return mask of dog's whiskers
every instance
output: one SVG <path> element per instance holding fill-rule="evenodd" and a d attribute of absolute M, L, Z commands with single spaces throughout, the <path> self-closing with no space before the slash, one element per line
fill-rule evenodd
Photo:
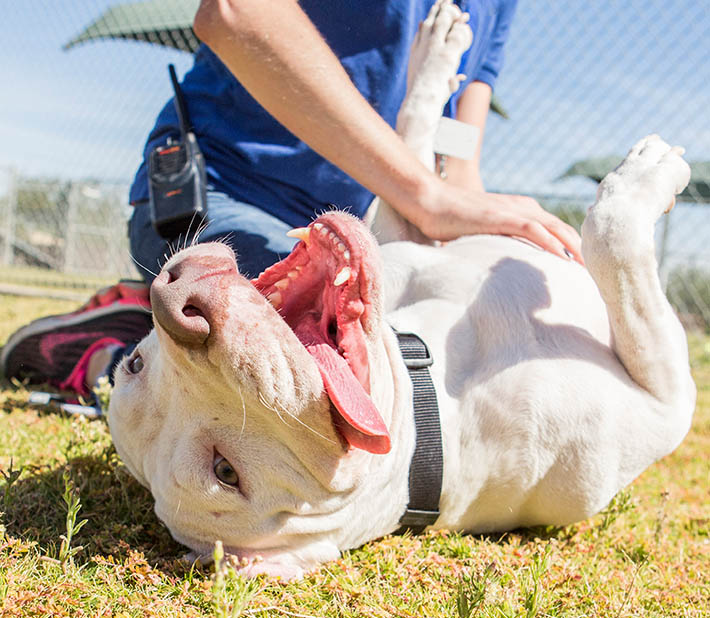
<path fill-rule="evenodd" d="M 227 244 L 230 239 L 235 235 L 234 231 L 229 232 L 223 236 L 218 238 L 217 241 L 223 243 Z"/>
<path fill-rule="evenodd" d="M 233 237 L 235 232 L 231 231 L 229 232 L 223 236 L 217 238 L 213 241 L 216 242 L 221 243 L 230 246 L 229 242 Z"/>
<path fill-rule="evenodd" d="M 261 403 L 265 407 L 269 410 L 275 413 L 282 422 L 288 427 L 290 426 L 284 419 L 281 415 L 279 411 L 273 406 L 267 403 L 260 391 L 258 394 L 258 398 Z"/>
<path fill-rule="evenodd" d="M 129 252 L 129 255 L 132 261 L 140 268 L 144 270 L 149 273 L 155 277 L 159 276 L 151 270 L 149 269 L 138 260 L 136 259 L 132 253 L 133 252 Z"/>
<path fill-rule="evenodd" d="M 207 229 L 210 223 L 209 221 L 204 220 L 198 227 L 193 237 L 190 242 L 190 246 L 196 246 L 199 242 L 199 238 L 202 233 Z"/>
<path fill-rule="evenodd" d="M 197 219 L 196 214 L 198 213 L 194 212 L 190 219 L 190 221 L 182 239 L 180 250 L 187 248 L 188 244 L 188 239 L 190 239 L 190 234 L 193 224 Z M 197 231 L 204 220 L 200 219 L 197 228 Z"/>
<path fill-rule="evenodd" d="M 284 408 L 281 410 L 290 418 L 315 435 L 329 443 L 333 444 L 336 442 L 323 435 L 314 429 Z M 271 405 L 266 402 L 262 394 L 259 391 L 258 396 L 261 403 L 268 409 L 274 412 L 285 425 L 291 427 L 284 419 L 276 408 L 277 407 Z"/>
<path fill-rule="evenodd" d="M 290 417 L 309 431 L 315 435 L 319 437 L 328 443 L 335 444 L 335 441 L 323 435 L 293 415 L 289 414 Z"/>
<path fill-rule="evenodd" d="M 240 386 L 238 389 L 239 395 L 242 405 L 243 418 L 242 419 L 242 424 L 239 435 L 238 440 L 239 441 L 241 440 L 245 428 L 246 420 L 246 408 L 244 399 Z"/>

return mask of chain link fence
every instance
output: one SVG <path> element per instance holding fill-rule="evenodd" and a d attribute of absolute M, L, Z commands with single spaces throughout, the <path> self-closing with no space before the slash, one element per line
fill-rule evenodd
<path fill-rule="evenodd" d="M 4 83 L 0 104 L 0 288 L 47 285 L 86 292 L 119 277 L 136 277 L 126 240 L 127 190 L 142 155 L 143 143 L 158 111 L 171 94 L 166 65 L 172 61 L 182 75 L 191 65 L 190 51 L 196 44 L 189 24 L 198 0 L 157 0 L 128 4 L 119 0 L 27 0 L 5 6 L 5 23 L 0 26 L 0 77 Z M 643 135 L 659 132 L 667 141 L 687 147 L 686 159 L 695 163 L 691 189 L 658 228 L 657 242 L 662 281 L 671 300 L 688 327 L 710 328 L 710 274 L 706 263 L 710 249 L 710 54 L 710 7 L 707 2 L 650 0 L 539 2 L 521 0 L 506 49 L 506 62 L 495 92 L 508 117 L 490 114 L 482 160 L 483 179 L 490 190 L 535 195 L 543 205 L 577 224 L 593 200 L 596 187 L 594 169 L 623 154 Z"/>
<path fill-rule="evenodd" d="M 2 280 L 20 283 L 34 281 L 62 281 L 62 277 L 52 276 L 51 273 L 62 273 L 70 276 L 63 279 L 72 285 L 90 285 L 96 280 L 133 276 L 135 271 L 131 263 L 125 231 L 127 186 L 108 183 L 23 177 L 11 169 L 0 170 L 3 176 L 4 195 L 0 198 L 0 241 L 2 249 Z"/>

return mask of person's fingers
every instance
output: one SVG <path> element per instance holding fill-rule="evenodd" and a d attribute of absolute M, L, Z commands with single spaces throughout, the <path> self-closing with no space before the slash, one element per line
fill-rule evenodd
<path fill-rule="evenodd" d="M 568 261 L 569 257 L 565 251 L 565 246 L 563 242 L 549 231 L 543 224 L 537 221 L 526 221 L 522 223 L 521 230 L 518 234 L 530 240 L 542 248 Z"/>
<path fill-rule="evenodd" d="M 543 224 L 550 233 L 560 240 L 570 253 L 573 259 L 584 266 L 584 261 L 581 252 L 581 238 L 575 228 L 564 222 L 554 215 L 546 212 Z"/>
<path fill-rule="evenodd" d="M 493 228 L 489 233 L 493 233 L 522 238 L 531 241 L 542 249 L 552 253 L 566 260 L 570 259 L 565 250 L 565 245 L 541 223 L 533 219 L 512 215 L 499 217 Z"/>
<path fill-rule="evenodd" d="M 537 227 L 530 228 L 530 232 L 547 244 L 542 244 L 526 234 L 518 234 L 535 242 L 544 248 L 555 247 L 548 250 L 567 259 L 573 259 L 583 265 L 584 261 L 581 252 L 581 238 L 574 228 L 543 208 L 533 197 L 519 195 L 506 197 L 512 198 L 512 203 L 522 219 L 529 219 L 537 222 L 545 229 L 546 233 L 541 232 Z M 553 242 L 548 236 L 553 235 L 559 243 Z M 562 246 L 562 252 L 558 251 L 560 242 Z"/>

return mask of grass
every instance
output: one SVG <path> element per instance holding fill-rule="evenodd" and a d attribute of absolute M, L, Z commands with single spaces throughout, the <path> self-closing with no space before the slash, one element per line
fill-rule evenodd
<path fill-rule="evenodd" d="M 84 290 L 87 297 L 101 287 L 115 283 L 116 276 L 110 276 L 103 277 L 86 274 L 78 274 L 64 273 L 43 268 L 28 266 L 10 266 L 0 265 L 0 281 L 25 286 L 41 286 L 46 288 L 70 291 Z"/>
<path fill-rule="evenodd" d="M 24 386 L 0 383 L 0 616 L 125 616 L 370 617 L 543 617 L 710 616 L 710 337 L 692 336 L 690 341 L 693 369 L 699 389 L 698 407 L 691 432 L 679 449 L 649 469 L 595 518 L 568 527 L 526 530 L 492 536 L 474 536 L 443 532 L 420 536 L 387 537 L 347 553 L 300 582 L 288 584 L 264 578 L 248 581 L 236 577 L 216 547 L 216 565 L 205 569 L 182 563 L 183 548 L 174 542 L 153 514 L 151 496 L 128 475 L 114 451 L 104 422 L 67 417 L 28 405 Z M 0 297 L 0 341 L 21 324 L 36 316 L 70 310 L 76 303 L 52 300 Z"/>

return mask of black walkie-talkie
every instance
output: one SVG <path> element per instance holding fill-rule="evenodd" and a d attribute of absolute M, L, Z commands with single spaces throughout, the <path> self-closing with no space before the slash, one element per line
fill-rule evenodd
<path fill-rule="evenodd" d="M 174 65 L 169 64 L 169 72 L 175 94 L 175 104 L 180 126 L 181 136 L 179 142 L 170 137 L 166 144 L 155 148 L 151 153 L 149 159 L 149 187 L 151 218 L 153 226 L 161 237 L 172 240 L 182 234 L 197 230 L 205 217 L 207 209 L 206 196 L 206 178 L 204 158 L 198 146 L 194 132 L 188 116 L 186 104 L 176 76 Z"/>

